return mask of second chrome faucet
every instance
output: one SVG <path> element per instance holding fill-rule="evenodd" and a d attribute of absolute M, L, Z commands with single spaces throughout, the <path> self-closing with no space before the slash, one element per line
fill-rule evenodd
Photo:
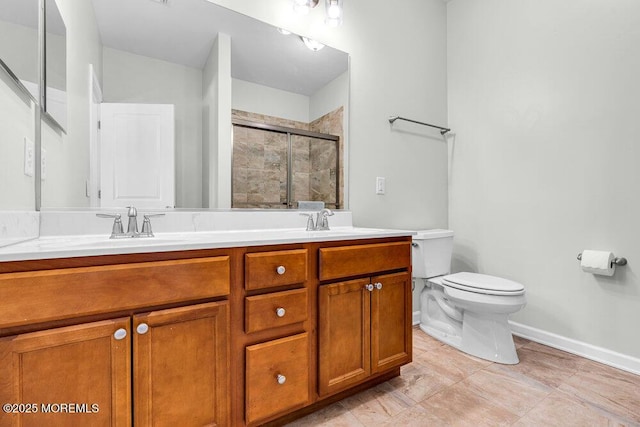
<path fill-rule="evenodd" d="M 329 230 L 328 217 L 335 214 L 329 209 L 326 208 L 321 210 L 316 213 L 316 218 L 315 223 L 313 217 L 313 213 L 300 213 L 300 215 L 308 216 L 306 228 L 306 231 L 316 231 Z"/>
<path fill-rule="evenodd" d="M 123 227 L 121 219 L 121 214 L 103 214 L 99 213 L 95 215 L 102 218 L 114 218 L 114 221 L 111 234 L 110 239 L 127 238 L 154 237 L 154 235 L 152 231 L 150 218 L 153 217 L 166 215 L 164 213 L 154 214 L 144 214 L 144 218 L 141 232 L 138 232 L 137 209 L 129 205 L 127 214 L 128 218 L 128 224 L 126 234 L 123 230 Z"/>

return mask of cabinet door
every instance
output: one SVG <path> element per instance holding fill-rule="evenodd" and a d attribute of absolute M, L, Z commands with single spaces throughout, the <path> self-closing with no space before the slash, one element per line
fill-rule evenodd
<path fill-rule="evenodd" d="M 366 378 L 371 373 L 370 356 L 370 292 L 364 287 L 371 282 L 367 279 L 360 279 L 327 285 L 320 285 L 319 290 L 319 395 L 326 395 L 345 388 Z"/>
<path fill-rule="evenodd" d="M 130 426 L 131 391 L 130 364 L 130 318 L 123 318 L 29 333 L 0 339 L 0 402 L 4 404 L 24 404 L 13 413 L 0 413 L 0 426 Z"/>
<path fill-rule="evenodd" d="M 228 425 L 230 408 L 229 397 L 229 318 L 228 301 L 156 311 L 134 316 L 133 363 L 134 407 L 134 424 L 140 426 L 203 426 Z"/>
<path fill-rule="evenodd" d="M 372 282 L 375 288 L 371 296 L 371 345 L 372 373 L 380 372 L 410 362 L 412 345 L 411 332 L 411 277 L 407 272 L 373 277 Z"/>

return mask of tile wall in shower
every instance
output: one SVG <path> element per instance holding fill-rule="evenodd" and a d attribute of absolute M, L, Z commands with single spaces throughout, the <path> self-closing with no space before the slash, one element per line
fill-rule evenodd
<path fill-rule="evenodd" d="M 234 126 L 233 149 L 233 208 L 286 208 L 287 164 L 287 135 L 263 130 Z M 293 175 L 293 198 L 295 208 L 297 200 L 322 200 L 331 208 L 335 208 L 335 195 L 336 181 L 339 177 L 340 193 L 342 193 L 342 173 L 342 165 L 336 172 L 335 159 L 337 155 L 334 142 L 299 136 L 292 136 Z M 232 110 L 232 117 L 249 121 L 332 134 L 340 136 L 340 146 L 342 146 L 342 107 L 310 123 L 299 122 L 270 116 L 236 110 Z"/>

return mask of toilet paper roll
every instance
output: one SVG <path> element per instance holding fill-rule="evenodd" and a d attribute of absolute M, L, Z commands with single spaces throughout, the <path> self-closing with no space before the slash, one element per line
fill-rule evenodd
<path fill-rule="evenodd" d="M 612 261 L 616 258 L 612 252 L 592 250 L 582 250 L 581 267 L 583 271 L 595 274 L 608 276 L 612 276 L 615 271 L 615 265 Z"/>

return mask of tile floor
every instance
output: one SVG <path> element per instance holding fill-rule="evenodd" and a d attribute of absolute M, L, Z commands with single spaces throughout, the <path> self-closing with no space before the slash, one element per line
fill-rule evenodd
<path fill-rule="evenodd" d="M 516 345 L 520 360 L 519 365 L 501 365 L 472 357 L 443 344 L 414 327 L 413 363 L 403 367 L 401 376 L 345 399 L 288 425 L 293 426 L 329 426 L 333 427 L 390 426 L 576 426 L 640 426 L 640 376 L 613 368 L 555 349 L 516 337 Z"/>

